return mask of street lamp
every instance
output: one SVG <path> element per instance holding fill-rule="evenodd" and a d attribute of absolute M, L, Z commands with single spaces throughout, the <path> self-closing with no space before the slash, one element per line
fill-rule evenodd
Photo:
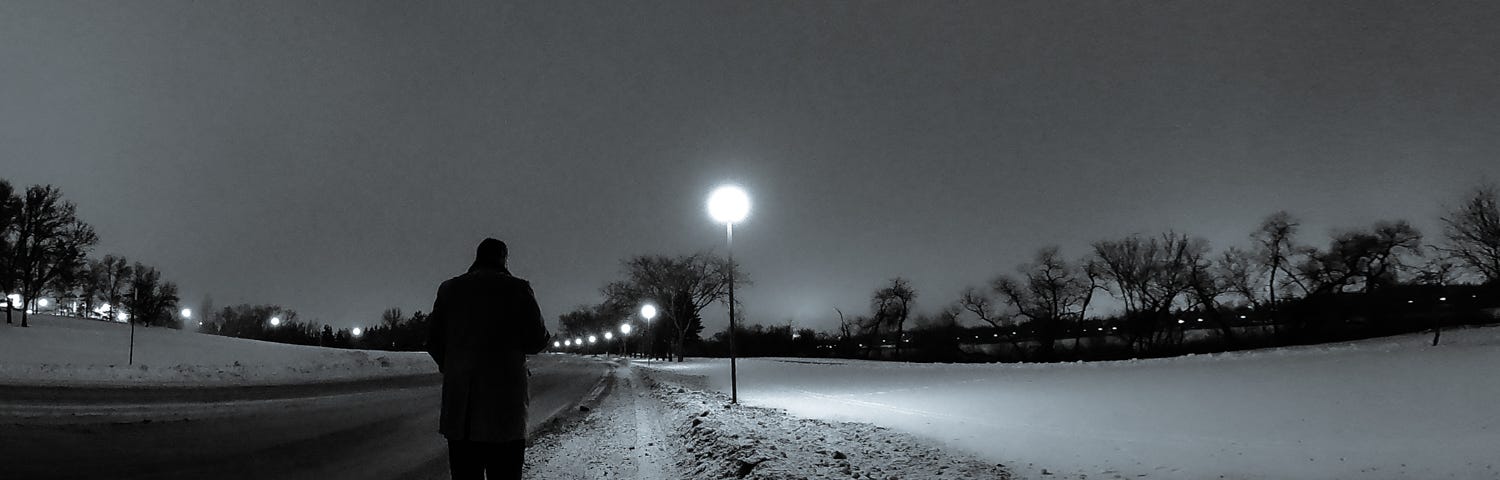
<path fill-rule="evenodd" d="M 628 345 L 628 340 L 626 339 L 632 330 L 630 323 L 622 323 L 619 328 L 621 335 L 622 356 L 629 358 Z"/>
<path fill-rule="evenodd" d="M 192 310 L 189 308 L 183 308 L 180 312 L 181 316 L 185 319 L 192 319 Z"/>
<path fill-rule="evenodd" d="M 657 315 L 658 311 L 654 305 L 648 303 L 640 306 L 640 313 L 647 325 L 646 344 L 646 352 L 648 357 L 654 360 L 655 348 L 655 339 L 653 335 L 652 321 Z"/>
<path fill-rule="evenodd" d="M 276 327 L 280 325 L 282 321 L 278 316 L 274 316 L 270 318 L 269 322 L 272 327 Z"/>
<path fill-rule="evenodd" d="M 360 337 L 363 333 L 363 329 L 359 327 L 354 327 L 351 331 L 351 335 L 354 337 Z"/>
<path fill-rule="evenodd" d="M 749 213 L 750 201 L 746 191 L 732 184 L 719 187 L 712 192 L 708 200 L 708 210 L 714 220 L 726 224 L 726 247 L 728 263 L 729 299 L 729 341 L 731 365 L 731 403 L 737 403 L 737 374 L 735 344 L 736 321 L 735 317 L 734 278 L 734 264 L 732 250 L 733 224 L 744 220 Z"/>

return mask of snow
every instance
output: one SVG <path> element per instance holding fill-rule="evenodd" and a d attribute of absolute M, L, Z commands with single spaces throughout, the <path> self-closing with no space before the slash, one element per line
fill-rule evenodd
<path fill-rule="evenodd" d="M 131 332 L 127 324 L 45 315 L 31 315 L 29 328 L 19 328 L 19 317 L 13 325 L 0 324 L 0 384 L 91 385 L 143 386 L 150 385 L 239 385 L 318 382 L 389 376 L 436 373 L 436 368 L 426 353 L 349 350 L 282 344 L 203 334 L 182 330 L 136 327 L 134 365 L 126 365 Z"/>
<path fill-rule="evenodd" d="M 739 397 L 743 404 L 779 409 L 803 418 L 867 423 L 915 435 L 1011 468 L 1022 478 L 1249 478 L 1500 478 L 1495 452 L 1500 452 L 1500 376 L 1493 371 L 1500 361 L 1500 327 L 1445 331 L 1443 345 L 1430 348 L 1430 335 L 1412 335 L 1339 344 L 1134 361 L 1055 364 L 924 364 L 846 360 L 773 358 L 739 360 Z M 729 392 L 727 360 L 695 359 L 685 363 L 652 365 L 657 371 L 699 376 L 710 389 Z"/>
<path fill-rule="evenodd" d="M 539 436 L 528 450 L 526 478 L 569 479 L 629 479 L 650 480 L 674 478 L 716 479 L 725 478 L 784 480 L 834 478 L 871 479 L 1009 479 L 1006 469 L 947 452 L 908 435 L 872 425 L 801 419 L 778 410 L 730 404 L 727 396 L 694 388 L 696 381 L 661 372 L 650 372 L 624 363 L 612 373 L 611 392 L 570 425 L 560 426 L 554 434 Z"/>

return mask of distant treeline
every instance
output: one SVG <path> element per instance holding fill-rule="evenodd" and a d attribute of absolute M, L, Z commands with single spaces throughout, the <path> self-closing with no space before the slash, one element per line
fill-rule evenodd
<path fill-rule="evenodd" d="M 1298 218 L 1286 212 L 1274 212 L 1248 233 L 1248 243 L 1215 252 L 1205 239 L 1176 232 L 1095 241 L 1085 255 L 1069 260 L 1056 245 L 1042 248 L 1012 274 L 998 274 L 986 286 L 969 288 L 931 314 L 915 314 L 918 292 L 904 277 L 891 278 L 872 293 L 867 313 L 847 315 L 839 311 L 838 332 L 819 332 L 785 326 L 742 325 L 735 336 L 735 353 L 744 356 L 801 356 L 892 359 L 923 361 L 1044 361 L 1135 358 L 1326 342 L 1430 330 L 1437 345 L 1444 327 L 1500 322 L 1500 213 L 1493 184 L 1474 188 L 1440 217 L 1443 230 L 1436 242 L 1424 243 L 1425 236 L 1405 220 L 1389 220 L 1340 231 L 1321 246 L 1302 243 Z M 605 289 L 606 303 L 563 316 L 564 331 L 576 336 L 602 330 L 630 313 L 614 305 L 631 303 L 631 298 L 613 285 Z M 726 356 L 729 350 L 727 330 L 705 341 L 683 343 L 679 350 L 691 355 Z M 627 277 L 673 285 L 694 285 L 643 267 L 640 257 L 627 261 Z M 1108 316 L 1095 313 L 1101 296 L 1112 297 L 1122 310 Z M 722 302 L 721 290 L 709 289 L 700 297 L 679 286 L 682 297 Z M 601 352 L 605 346 L 585 345 L 581 351 Z M 643 301 L 661 301 L 654 297 L 636 296 Z"/>
<path fill-rule="evenodd" d="M 341 348 L 401 351 L 417 351 L 423 349 L 426 337 L 427 315 L 420 311 L 406 317 L 399 308 L 386 309 L 377 323 L 364 327 L 349 327 L 336 330 L 330 326 L 301 321 L 294 310 L 276 305 L 256 305 L 243 304 L 223 308 L 210 315 L 199 328 L 204 333 L 284 343 Z"/>
<path fill-rule="evenodd" d="M 95 261 L 87 256 L 99 239 L 92 227 L 77 217 L 75 204 L 63 199 L 60 189 L 50 185 L 34 185 L 18 192 L 6 179 L 0 179 L 0 288 L 7 323 L 12 323 L 18 311 L 22 328 L 28 326 L 31 312 L 42 312 L 130 321 L 138 324 L 181 328 L 181 319 L 176 311 L 178 299 L 176 284 L 164 280 L 154 267 L 109 255 Z"/>

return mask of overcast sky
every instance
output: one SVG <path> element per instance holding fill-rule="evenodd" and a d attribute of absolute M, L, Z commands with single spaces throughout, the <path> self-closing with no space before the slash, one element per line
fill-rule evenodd
<path fill-rule="evenodd" d="M 870 292 L 892 275 L 910 277 L 925 312 L 953 301 L 965 286 L 982 284 L 1052 243 L 1079 257 L 1093 240 L 1175 229 L 1209 238 L 1217 248 L 1241 244 L 1261 217 L 1284 208 L 1304 219 L 1304 241 L 1324 245 L 1330 230 L 1405 217 L 1435 238 L 1440 210 L 1483 179 L 1500 179 L 1500 3 L 1354 2 L 624 2 L 237 2 L 78 2 L 9 0 L 0 4 L 0 176 L 18 184 L 50 183 L 61 187 L 103 238 L 96 250 L 158 266 L 192 304 L 211 293 L 216 304 L 276 302 L 336 327 L 375 323 L 382 309 L 428 310 L 438 282 L 465 270 L 480 239 L 493 235 L 511 244 L 513 272 L 531 281 L 550 320 L 577 304 L 593 303 L 629 255 L 723 249 L 723 230 L 704 213 L 705 196 L 718 182 L 739 182 L 754 196 L 752 216 L 736 229 L 736 255 L 755 284 L 739 292 L 752 321 L 833 328 L 835 308 L 864 313 Z M 705 316 L 711 333 L 726 324 L 718 310 Z"/>

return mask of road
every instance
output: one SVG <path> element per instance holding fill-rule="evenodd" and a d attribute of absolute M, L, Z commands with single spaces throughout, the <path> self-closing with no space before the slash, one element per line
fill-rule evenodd
<path fill-rule="evenodd" d="M 440 394 L 438 375 L 306 386 L 204 388 L 109 389 L 0 386 L 0 479 L 110 478 L 123 479 L 446 479 L 445 443 L 436 432 Z M 533 429 L 586 396 L 607 375 L 608 363 L 575 356 L 541 355 L 530 360 L 532 405 L 529 422 Z"/>

